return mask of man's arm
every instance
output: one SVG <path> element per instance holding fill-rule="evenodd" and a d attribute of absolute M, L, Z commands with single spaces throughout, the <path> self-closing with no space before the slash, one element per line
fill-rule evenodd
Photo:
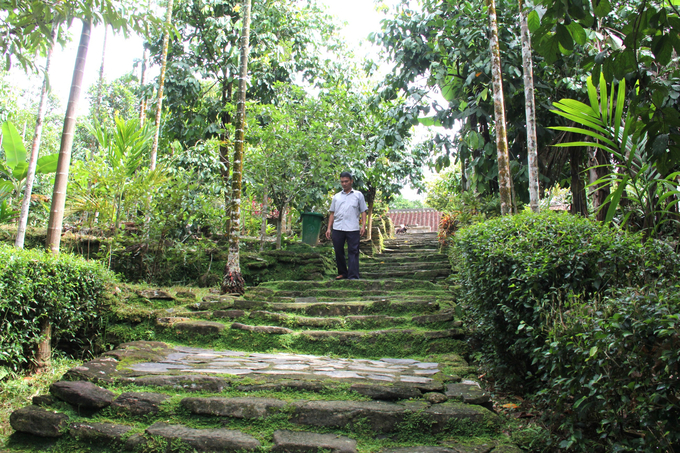
<path fill-rule="evenodd" d="M 366 211 L 363 211 L 361 214 L 361 223 L 360 236 L 363 236 L 365 232 L 366 226 Z"/>
<path fill-rule="evenodd" d="M 332 224 L 333 226 L 334 218 L 334 212 L 332 211 L 331 210 L 328 222 L 328 227 L 326 233 L 326 238 L 329 239 L 331 238 Z"/>

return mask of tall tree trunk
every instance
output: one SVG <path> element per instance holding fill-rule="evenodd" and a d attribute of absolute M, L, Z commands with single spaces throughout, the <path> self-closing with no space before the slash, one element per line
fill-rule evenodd
<path fill-rule="evenodd" d="M 75 64 L 71 88 L 64 123 L 58 160 L 47 232 L 46 247 L 55 255 L 59 253 L 61 235 L 69 171 L 76 119 L 77 106 L 80 96 L 91 30 L 91 21 L 83 21 L 83 26 Z"/>
<path fill-rule="evenodd" d="M 491 63 L 493 87 L 496 141 L 497 145 L 498 167 L 498 178 L 501 207 L 501 214 L 505 215 L 513 213 L 512 190 L 512 177 L 509 162 L 509 155 L 507 137 L 503 87 L 502 84 L 502 71 L 499 44 L 497 18 L 495 0 L 488 0 L 490 23 L 490 33 Z"/>
<path fill-rule="evenodd" d="M 105 30 L 103 46 L 102 50 L 101 63 L 99 73 L 99 77 L 97 89 L 97 95 L 95 112 L 97 121 L 101 123 L 101 105 L 103 97 L 104 73 L 106 53 L 106 49 L 108 33 L 108 25 L 105 24 Z"/>
<path fill-rule="evenodd" d="M 519 4 L 521 23 L 521 31 L 523 71 L 525 94 L 526 127 L 527 133 L 527 142 L 529 185 L 530 207 L 533 212 L 539 213 L 539 183 L 538 156 L 536 132 L 536 114 L 534 88 L 533 70 L 531 38 L 528 26 L 528 12 L 523 0 L 519 0 Z"/>
<path fill-rule="evenodd" d="M 161 123 L 161 119 L 163 95 L 167 63 L 167 59 L 169 43 L 170 29 L 172 25 L 171 20 L 172 20 L 173 0 L 168 0 L 166 15 L 165 28 L 163 39 L 163 44 L 161 62 L 161 69 L 159 79 L 158 95 L 155 119 L 155 130 L 150 159 L 150 170 L 155 171 L 157 159 L 158 146 Z"/>
<path fill-rule="evenodd" d="M 33 362 L 33 370 L 37 373 L 44 371 L 50 367 L 51 363 L 51 351 L 52 329 L 52 325 L 48 317 L 44 317 L 40 321 L 41 338 Z"/>
<path fill-rule="evenodd" d="M 245 108 L 248 69 L 249 41 L 251 13 L 251 0 L 243 0 L 243 24 L 241 40 L 241 55 L 237 101 L 237 109 L 232 180 L 231 227 L 229 242 L 229 254 L 222 285 L 222 292 L 243 294 L 245 290 L 245 283 L 241 274 L 240 265 L 239 243 L 240 235 L 240 211 L 241 205 L 243 160 L 244 156 Z"/>
<path fill-rule="evenodd" d="M 147 68 L 149 61 L 150 52 L 146 44 L 144 47 L 141 66 L 140 87 L 143 91 L 147 81 Z M 140 103 L 140 109 L 139 113 L 140 125 L 143 126 L 146 120 L 147 102 L 147 97 L 142 90 L 142 97 Z"/>
<path fill-rule="evenodd" d="M 282 235 L 285 224 L 287 218 L 286 213 L 288 206 L 287 200 L 279 210 L 277 225 L 277 229 L 276 242 L 275 248 L 280 251 L 282 244 Z"/>
<path fill-rule="evenodd" d="M 219 149 L 220 155 L 221 169 L 220 169 L 224 187 L 231 188 L 231 178 L 230 174 L 231 166 L 229 152 L 229 133 L 228 126 L 232 119 L 227 111 L 222 111 L 220 120 L 223 131 Z M 229 190 L 224 190 L 225 216 L 225 230 L 228 242 L 231 228 L 231 194 Z M 233 82 L 227 82 L 227 70 L 225 67 L 224 72 L 222 91 L 222 102 L 225 107 L 232 99 Z"/>
<path fill-rule="evenodd" d="M 609 158 L 605 152 L 596 148 L 589 148 L 589 183 L 593 184 L 599 179 L 609 174 L 609 167 L 605 165 L 609 163 Z M 605 220 L 607 211 L 607 207 L 604 202 L 610 192 L 609 186 L 600 186 L 598 187 L 592 186 L 591 193 L 592 198 L 593 210 L 596 214 L 596 220 L 601 221 Z"/>
<path fill-rule="evenodd" d="M 48 86 L 49 72 L 56 34 L 56 28 L 52 34 L 51 42 L 47 51 L 46 62 L 42 87 L 31 150 L 29 160 L 24 193 L 24 197 L 22 201 L 20 216 L 18 221 L 17 236 L 15 242 L 15 248 L 24 249 L 24 243 L 32 191 L 40 148 L 43 125 L 46 110 Z"/>
<path fill-rule="evenodd" d="M 260 252 L 264 251 L 264 247 L 266 232 L 267 221 L 268 205 L 268 176 L 266 172 L 265 172 L 262 210 L 261 214 L 262 216 L 260 246 Z"/>

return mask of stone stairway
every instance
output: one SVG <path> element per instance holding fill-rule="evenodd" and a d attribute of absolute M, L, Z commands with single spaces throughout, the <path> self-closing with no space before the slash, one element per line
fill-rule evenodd
<path fill-rule="evenodd" d="M 71 451 L 208 452 L 332 452 L 495 453 L 520 451 L 507 443 L 489 397 L 474 380 L 475 371 L 464 359 L 467 349 L 464 330 L 453 314 L 454 301 L 448 287 L 431 282 L 447 277 L 446 256 L 437 254 L 436 236 L 420 234 L 387 241 L 385 253 L 362 261 L 362 281 L 271 282 L 249 289 L 243 297 L 210 294 L 195 302 L 169 294 L 146 297 L 167 297 L 170 307 L 156 310 L 155 341 L 127 342 L 95 359 L 74 368 L 50 388 L 50 395 L 35 396 L 32 404 L 13 413 L 10 422 L 17 432 L 8 446 L 17 451 L 26 451 L 39 440 Z"/>
<path fill-rule="evenodd" d="M 440 253 L 437 233 L 398 234 L 397 238 L 384 240 L 385 250 L 380 254 L 362 259 L 361 266 L 361 277 L 372 279 L 387 278 L 434 281 L 443 280 L 451 274 L 451 267 L 446 254 Z"/>

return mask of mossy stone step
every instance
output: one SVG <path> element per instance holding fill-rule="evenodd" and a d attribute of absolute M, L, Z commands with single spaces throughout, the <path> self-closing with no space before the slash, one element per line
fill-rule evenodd
<path fill-rule="evenodd" d="M 401 254 L 394 253 L 390 254 L 375 254 L 373 257 L 360 259 L 360 268 L 363 263 L 375 260 L 387 262 L 432 263 L 448 263 L 449 259 L 447 255 L 438 253 L 425 254 L 411 253 L 403 253 Z"/>
<path fill-rule="evenodd" d="M 417 390 L 423 393 L 435 391 L 444 394 L 446 383 L 457 383 L 460 379 L 443 373 L 444 367 L 459 368 L 468 365 L 459 355 L 448 355 L 443 362 L 425 362 L 403 358 L 363 359 L 346 359 L 317 355 L 286 353 L 248 353 L 242 351 L 184 347 L 174 347 L 158 342 L 132 342 L 124 345 L 80 366 L 73 368 L 66 373 L 67 385 L 94 386 L 89 381 L 140 385 L 148 387 L 177 388 L 191 391 L 222 392 L 225 388 L 246 385 L 251 387 L 242 391 L 254 391 L 256 385 L 276 385 L 311 390 L 300 384 L 316 386 L 313 391 L 320 391 L 324 388 L 335 388 L 343 382 L 373 386 L 373 393 L 386 393 L 375 386 L 387 385 L 391 388 L 402 386 Z M 147 394 L 138 394 L 139 398 L 156 401 Z M 130 400 L 121 396 L 114 403 L 121 399 Z"/>
<path fill-rule="evenodd" d="M 404 423 L 411 418 L 413 413 L 417 411 L 423 432 L 436 433 L 444 431 L 453 425 L 464 423 L 471 423 L 490 426 L 498 424 L 497 416 L 492 412 L 480 406 L 449 402 L 437 404 L 410 402 L 400 403 L 344 401 L 307 401 L 303 400 L 288 402 L 271 398 L 248 397 L 244 398 L 190 397 L 182 400 L 181 405 L 192 414 L 207 416 L 253 420 L 267 418 L 277 414 L 286 414 L 290 423 L 325 428 L 345 428 L 367 424 L 374 433 L 396 433 Z"/>
<path fill-rule="evenodd" d="M 288 281 L 266 282 L 251 290 L 256 292 L 269 290 L 274 291 L 303 291 L 311 289 L 317 290 L 326 289 L 350 290 L 373 291 L 384 291 L 439 290 L 441 288 L 431 283 L 425 282 L 414 282 L 391 279 L 373 280 L 368 279 L 356 280 L 338 280 L 333 279 L 326 281 Z"/>
<path fill-rule="evenodd" d="M 444 269 L 451 270 L 451 267 L 448 261 L 434 262 L 427 263 L 421 262 L 406 262 L 382 260 L 368 260 L 360 263 L 360 270 L 376 268 L 395 269 L 414 269 L 419 270 Z"/>
<path fill-rule="evenodd" d="M 377 272 L 367 271 L 369 272 L 362 271 L 361 275 L 366 278 L 379 278 L 382 276 L 388 276 L 391 278 L 406 278 L 416 280 L 425 280 L 430 281 L 441 277 L 442 278 L 447 277 L 451 272 L 447 269 L 417 270 L 401 270 L 381 269 Z"/>
<path fill-rule="evenodd" d="M 386 313 L 393 314 L 418 311 L 425 313 L 437 311 L 439 307 L 438 302 L 416 300 L 418 301 L 392 302 L 385 300 L 378 300 L 370 302 L 319 302 L 315 303 L 293 302 L 270 302 L 251 300 L 240 300 L 235 302 L 234 308 L 246 310 L 257 310 L 264 311 L 302 314 L 315 317 L 325 316 L 330 317 L 352 315 Z"/>

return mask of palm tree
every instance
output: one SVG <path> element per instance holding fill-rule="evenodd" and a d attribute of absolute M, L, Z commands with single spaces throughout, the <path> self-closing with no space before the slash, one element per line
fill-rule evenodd
<path fill-rule="evenodd" d="M 158 96 L 155 119 L 155 131 L 153 143 L 151 151 L 150 168 L 153 171 L 156 167 L 158 145 L 161 123 L 161 118 L 163 94 L 167 63 L 167 59 L 169 43 L 169 37 L 171 25 L 173 4 L 173 0 L 169 0 L 167 6 L 164 35 L 163 40 L 163 45 L 161 61 L 161 70 L 159 80 Z"/>

